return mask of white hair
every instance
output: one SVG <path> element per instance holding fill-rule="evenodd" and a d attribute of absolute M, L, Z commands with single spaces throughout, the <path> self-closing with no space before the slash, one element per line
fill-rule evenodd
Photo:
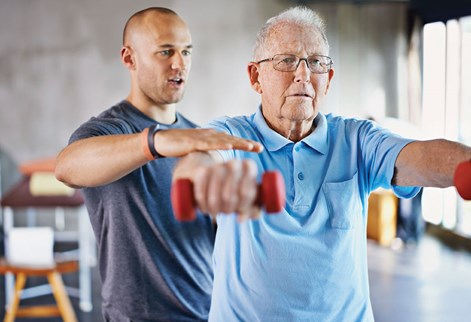
<path fill-rule="evenodd" d="M 290 23 L 306 27 L 312 27 L 318 30 L 322 37 L 328 50 L 329 48 L 329 44 L 325 32 L 325 25 L 324 21 L 320 15 L 314 11 L 304 6 L 296 6 L 288 9 L 273 17 L 269 18 L 262 28 L 260 30 L 257 35 L 253 54 L 255 59 L 259 58 L 261 57 L 257 57 L 265 48 L 270 32 L 278 25 L 286 23 Z"/>

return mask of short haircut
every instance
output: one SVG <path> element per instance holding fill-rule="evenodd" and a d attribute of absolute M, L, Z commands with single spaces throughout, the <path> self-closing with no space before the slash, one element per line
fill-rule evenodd
<path fill-rule="evenodd" d="M 157 13 L 173 15 L 178 16 L 178 14 L 174 11 L 170 9 L 162 7 L 150 7 L 146 9 L 144 9 L 133 14 L 127 21 L 124 28 L 123 33 L 122 42 L 123 40 L 123 46 L 126 45 L 126 41 L 130 30 L 132 25 L 137 21 L 141 19 L 145 16 L 150 13 Z"/>
<path fill-rule="evenodd" d="M 267 21 L 257 34 L 253 55 L 255 60 L 261 58 L 257 56 L 266 49 L 265 47 L 270 33 L 278 26 L 285 23 L 292 23 L 300 26 L 313 27 L 319 31 L 329 51 L 329 44 L 325 32 L 325 23 L 321 16 L 314 11 L 304 6 L 295 6 L 297 7 L 292 7 L 269 19 Z"/>

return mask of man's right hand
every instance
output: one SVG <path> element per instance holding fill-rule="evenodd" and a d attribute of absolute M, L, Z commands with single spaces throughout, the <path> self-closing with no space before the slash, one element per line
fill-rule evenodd
<path fill-rule="evenodd" d="M 225 133 L 216 131 L 211 129 L 171 129 L 169 130 L 162 130 L 156 133 L 154 139 L 156 151 L 161 155 L 168 157 L 180 157 L 192 152 L 216 150 L 229 150 L 233 149 L 238 150 L 242 150 L 250 152 L 260 152 L 263 150 L 263 146 L 257 142 L 229 135 Z"/>
<path fill-rule="evenodd" d="M 143 140 L 142 133 L 119 135 L 102 135 L 79 140 L 71 144 L 61 151 L 57 158 L 55 172 L 57 179 L 74 188 L 85 187 L 94 187 L 110 183 L 117 180 L 150 161 L 143 152 L 142 144 Z M 264 149 L 260 143 L 236 137 L 209 129 L 172 129 L 159 131 L 155 134 L 154 141 L 156 151 L 163 156 L 170 157 L 180 157 L 192 152 L 231 149 L 238 149 L 253 152 L 260 152 Z"/>

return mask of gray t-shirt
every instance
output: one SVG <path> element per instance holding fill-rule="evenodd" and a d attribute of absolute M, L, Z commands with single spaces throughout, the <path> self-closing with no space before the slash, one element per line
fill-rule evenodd
<path fill-rule="evenodd" d="M 215 230 L 209 217 L 200 215 L 193 222 L 181 223 L 175 220 L 170 201 L 171 175 L 177 158 L 162 158 L 150 162 L 115 182 L 98 187 L 83 189 L 87 207 L 98 245 L 101 278 L 103 283 L 102 294 L 104 303 L 113 307 L 134 321 L 196 321 L 207 320 L 210 303 L 213 276 L 211 260 L 215 235 Z M 156 123 L 125 100 L 81 125 L 72 135 L 70 142 L 93 136 L 137 133 Z M 170 126 L 161 124 L 161 128 L 195 128 L 196 125 L 177 113 L 177 121 Z"/>

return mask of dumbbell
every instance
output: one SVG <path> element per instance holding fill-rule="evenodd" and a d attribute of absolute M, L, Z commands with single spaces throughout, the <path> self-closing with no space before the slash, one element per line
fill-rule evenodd
<path fill-rule="evenodd" d="M 262 182 L 258 186 L 257 198 L 256 199 L 255 204 L 264 208 L 267 213 L 276 213 L 281 211 L 285 205 L 286 195 L 284 180 L 280 173 L 276 171 L 267 171 L 262 176 Z M 193 221 L 196 217 L 196 202 L 194 197 L 193 184 L 189 179 L 178 179 L 173 183 L 171 191 L 171 201 L 175 216 L 178 221 Z"/>
<path fill-rule="evenodd" d="M 460 163 L 457 167 L 454 176 L 454 184 L 460 196 L 465 200 L 471 200 L 471 160 Z"/>

